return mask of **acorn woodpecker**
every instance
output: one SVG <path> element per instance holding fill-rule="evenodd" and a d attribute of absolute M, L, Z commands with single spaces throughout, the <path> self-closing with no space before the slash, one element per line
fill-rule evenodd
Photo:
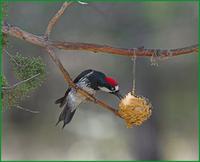
<path fill-rule="evenodd" d="M 108 77 L 103 73 L 95 70 L 89 69 L 90 70 L 86 70 L 81 73 L 75 78 L 74 83 L 79 87 L 83 89 L 92 95 L 94 95 L 96 91 L 100 90 L 114 95 L 118 97 L 119 99 L 123 98 L 119 92 L 119 86 L 117 82 L 117 81 L 110 77 Z M 60 121 L 64 123 L 62 128 L 71 121 L 73 116 L 76 111 L 78 106 L 84 101 L 86 100 L 86 97 L 76 92 L 77 91 L 73 88 L 68 88 L 64 96 L 60 98 L 55 101 L 55 104 L 61 104 L 58 106 L 63 107 L 65 104 L 65 106 L 62 111 L 56 124 L 57 126 Z"/>

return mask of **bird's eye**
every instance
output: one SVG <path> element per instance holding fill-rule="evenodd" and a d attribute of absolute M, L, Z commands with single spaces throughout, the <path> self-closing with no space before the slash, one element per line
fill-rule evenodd
<path fill-rule="evenodd" d="M 115 90 L 114 86 L 113 88 L 112 86 L 111 90 Z"/>

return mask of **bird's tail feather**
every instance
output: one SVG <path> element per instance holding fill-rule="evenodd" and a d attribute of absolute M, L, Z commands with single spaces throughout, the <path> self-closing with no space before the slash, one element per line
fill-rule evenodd
<path fill-rule="evenodd" d="M 62 128 L 64 128 L 66 124 L 68 124 L 72 119 L 76 110 L 76 109 L 72 111 L 71 112 L 71 108 L 66 104 L 65 108 L 63 110 L 60 115 L 57 123 L 55 124 L 58 125 L 60 121 L 63 121 L 64 123 Z"/>
<path fill-rule="evenodd" d="M 60 104 L 59 107 L 65 106 L 64 105 L 66 102 L 66 96 L 64 96 L 60 98 L 55 101 L 55 104 Z"/>

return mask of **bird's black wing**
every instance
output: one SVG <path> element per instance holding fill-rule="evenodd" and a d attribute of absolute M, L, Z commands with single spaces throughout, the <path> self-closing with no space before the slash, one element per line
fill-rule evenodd
<path fill-rule="evenodd" d="M 93 71 L 94 70 L 89 69 L 87 70 L 86 70 L 82 72 L 74 79 L 74 83 L 76 83 L 82 78 L 86 75 Z"/>
<path fill-rule="evenodd" d="M 76 109 L 72 111 L 71 112 L 70 106 L 69 108 L 67 103 L 65 106 L 65 107 L 61 113 L 58 120 L 56 124 L 56 127 L 62 120 L 64 123 L 62 128 L 64 128 L 66 124 L 68 124 L 72 119 L 76 111 Z"/>

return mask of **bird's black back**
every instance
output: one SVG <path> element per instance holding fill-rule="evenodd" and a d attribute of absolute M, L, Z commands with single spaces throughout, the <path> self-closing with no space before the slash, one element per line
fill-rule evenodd
<path fill-rule="evenodd" d="M 86 70 L 82 72 L 74 79 L 74 83 L 76 83 L 82 78 L 86 75 L 95 70 L 87 69 L 89 70 Z"/>
<path fill-rule="evenodd" d="M 82 78 L 87 77 L 87 78 L 89 81 L 90 85 L 89 85 L 92 89 L 97 90 L 99 90 L 98 86 L 102 83 L 105 83 L 105 76 L 106 78 L 105 74 L 104 74 L 101 72 L 95 70 L 89 69 L 87 70 L 86 70 L 81 73 L 75 78 L 74 83 L 78 83 Z"/>
<path fill-rule="evenodd" d="M 93 71 L 94 70 L 89 69 L 87 70 L 86 70 L 82 72 L 75 78 L 73 82 L 75 83 L 79 83 L 77 82 L 86 75 Z M 72 88 L 68 88 L 65 94 L 65 96 L 67 96 L 71 89 Z"/>
<path fill-rule="evenodd" d="M 87 70 L 86 70 L 82 72 L 75 78 L 73 82 L 76 84 L 77 83 L 86 76 L 89 81 L 90 85 L 89 85 L 92 89 L 97 90 L 99 90 L 99 87 L 98 86 L 102 84 L 105 84 L 105 80 L 103 79 L 107 76 L 101 72 L 95 70 L 89 69 Z M 68 91 L 66 91 L 64 96 L 55 101 L 56 104 L 60 104 L 60 108 L 61 107 L 66 103 L 66 98 L 71 90 L 71 87 L 66 90 Z"/>

